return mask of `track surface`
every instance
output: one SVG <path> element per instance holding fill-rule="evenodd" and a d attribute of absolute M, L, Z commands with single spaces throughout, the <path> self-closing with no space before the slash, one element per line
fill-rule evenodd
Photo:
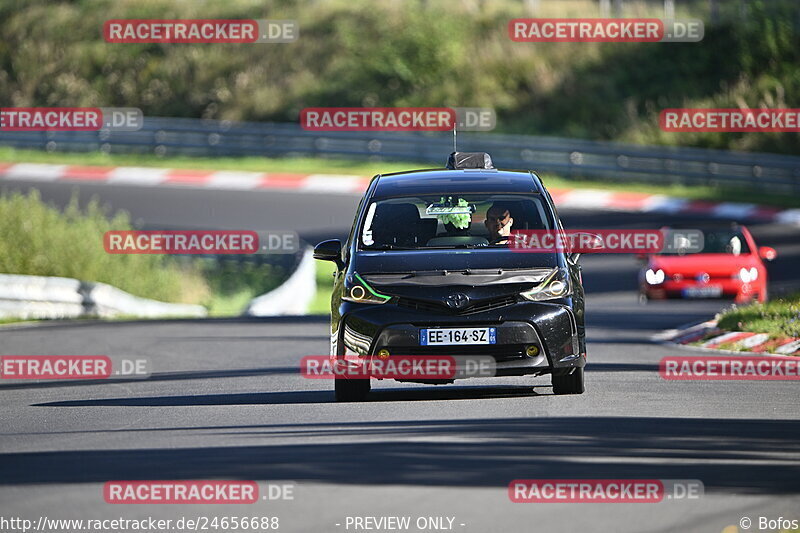
<path fill-rule="evenodd" d="M 472 380 L 439 387 L 382 382 L 374 385 L 371 401 L 361 404 L 333 404 L 330 382 L 302 379 L 296 371 L 300 356 L 328 353 L 327 317 L 114 323 L 80 322 L 0 330 L 0 354 L 97 354 L 143 356 L 153 361 L 154 377 L 140 381 L 0 384 L 0 514 L 4 516 L 67 518 L 242 516 L 279 516 L 282 531 L 345 531 L 346 516 L 412 516 L 430 516 L 453 516 L 456 531 L 718 531 L 748 515 L 757 524 L 758 516 L 800 518 L 800 430 L 797 382 L 665 382 L 656 367 L 662 356 L 695 354 L 688 349 L 657 345 L 648 339 L 660 330 L 709 317 L 727 302 L 658 302 L 641 308 L 635 298 L 637 262 L 630 257 L 608 255 L 582 258 L 587 298 L 588 343 L 587 392 L 582 396 L 554 397 L 547 378 Z M 127 209 L 147 227 L 295 229 L 309 241 L 346 234 L 358 200 L 357 196 L 176 190 L 80 185 L 81 199 L 96 193 L 112 207 Z M 294 500 L 239 506 L 113 506 L 103 503 L 102 486 L 107 480 L 208 478 L 298 482 Z M 506 493 L 509 481 L 519 478 L 645 478 L 702 480 L 707 494 L 699 501 L 667 501 L 655 504 L 511 504 Z M 776 288 L 796 287 L 800 245 L 796 227 L 750 226 L 760 244 L 774 246 L 781 256 L 769 269 Z M 569 228 L 656 227 L 675 220 L 665 216 L 575 211 L 561 213 Z M 2 188 L 39 188 L 45 199 L 63 205 L 73 186 L 16 182 Z"/>

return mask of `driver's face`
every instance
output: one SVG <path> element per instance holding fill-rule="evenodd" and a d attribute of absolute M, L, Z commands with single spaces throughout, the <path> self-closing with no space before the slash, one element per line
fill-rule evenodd
<path fill-rule="evenodd" d="M 494 209 L 489 209 L 485 223 L 488 230 L 493 236 L 508 235 L 511 228 L 510 226 L 512 219 L 508 210 Z"/>

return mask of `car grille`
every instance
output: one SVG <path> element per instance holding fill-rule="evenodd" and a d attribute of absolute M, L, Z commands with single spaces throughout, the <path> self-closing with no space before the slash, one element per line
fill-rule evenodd
<path fill-rule="evenodd" d="M 400 297 L 397 301 L 397 305 L 403 308 L 424 311 L 443 313 L 454 315 L 464 315 L 478 313 L 509 306 L 517 303 L 517 298 L 512 295 L 507 296 L 479 302 L 468 306 L 462 309 L 453 309 L 443 304 Z"/>

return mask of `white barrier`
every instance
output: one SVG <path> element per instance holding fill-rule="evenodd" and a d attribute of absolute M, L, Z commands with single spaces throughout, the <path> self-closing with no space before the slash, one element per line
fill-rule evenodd
<path fill-rule="evenodd" d="M 98 283 L 86 283 L 71 278 L 0 274 L 0 318 L 41 319 L 59 319 L 63 318 L 132 316 L 149 318 L 164 317 L 203 317 L 208 314 L 204 306 L 166 303 L 137 297 L 109 285 Z"/>
<path fill-rule="evenodd" d="M 309 247 L 305 252 L 297 268 L 285 282 L 275 289 L 265 294 L 252 299 L 246 311 L 247 316 L 256 316 L 305 315 L 316 293 L 316 275 L 315 262 L 312 251 Z"/>

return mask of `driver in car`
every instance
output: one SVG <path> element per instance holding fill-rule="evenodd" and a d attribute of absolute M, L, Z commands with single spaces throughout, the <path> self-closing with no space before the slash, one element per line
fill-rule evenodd
<path fill-rule="evenodd" d="M 494 203 L 487 211 L 486 216 L 485 225 L 489 233 L 489 244 L 508 244 L 513 223 L 513 219 L 507 207 L 500 203 Z"/>

